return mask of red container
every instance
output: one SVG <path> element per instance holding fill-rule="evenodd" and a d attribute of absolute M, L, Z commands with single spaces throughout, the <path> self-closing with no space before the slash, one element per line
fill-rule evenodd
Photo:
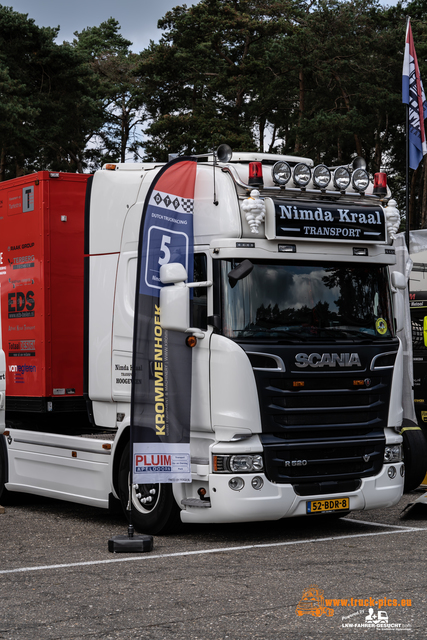
<path fill-rule="evenodd" d="M 86 186 L 89 174 L 51 173 L 45 171 L 0 183 L 0 264 L 1 310 L 3 346 L 6 356 L 7 411 L 68 411 L 83 405 L 83 315 L 84 293 L 84 209 Z"/>

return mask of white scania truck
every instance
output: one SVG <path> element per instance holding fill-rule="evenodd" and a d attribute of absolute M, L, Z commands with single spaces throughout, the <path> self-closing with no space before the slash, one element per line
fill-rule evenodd
<path fill-rule="evenodd" d="M 396 207 L 380 173 L 373 185 L 360 162 L 332 169 L 303 158 L 255 153 L 229 153 L 225 149 L 198 159 L 194 203 L 194 280 L 212 285 L 195 288 L 191 306 L 192 362 L 191 417 L 191 484 L 132 485 L 133 524 L 146 534 L 172 531 L 180 523 L 221 523 L 271 520 L 329 512 L 340 515 L 356 510 L 396 505 L 403 493 L 402 426 L 403 349 L 397 333 L 402 327 L 404 313 L 395 298 L 406 285 L 404 276 L 394 269 L 396 258 L 392 240 L 396 227 Z M 119 499 L 126 510 L 128 493 L 130 413 L 134 309 L 139 227 L 146 194 L 161 164 L 109 164 L 88 180 L 85 212 L 77 206 L 63 214 L 59 205 L 36 214 L 53 228 L 40 250 L 36 246 L 42 234 L 26 237 L 27 221 L 37 213 L 38 188 L 59 189 L 67 174 L 36 174 L 10 192 L 11 209 L 4 217 L 16 222 L 19 238 L 2 235 L 2 252 L 10 262 L 2 274 L 3 332 L 7 363 L 8 424 L 0 446 L 0 493 L 25 492 L 106 508 Z M 185 313 L 170 291 L 187 283 L 178 277 L 162 299 L 163 329 L 179 330 L 186 340 Z M 47 295 L 42 273 L 56 259 L 51 277 L 59 293 Z M 25 206 L 17 207 L 20 188 L 30 190 Z M 83 223 L 67 237 L 68 227 L 78 217 Z M 52 258 L 57 236 L 66 239 Z M 77 236 L 83 240 L 67 253 L 67 247 Z M 62 345 L 60 362 L 52 363 L 58 346 Z M 60 296 L 62 308 L 49 312 Z M 81 345 L 81 365 L 74 363 Z"/>

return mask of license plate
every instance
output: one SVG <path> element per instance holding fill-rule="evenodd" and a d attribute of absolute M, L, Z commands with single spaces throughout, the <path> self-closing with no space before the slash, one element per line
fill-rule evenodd
<path fill-rule="evenodd" d="M 349 497 L 342 497 L 340 498 L 332 498 L 323 500 L 319 500 L 307 501 L 306 506 L 306 510 L 307 514 L 316 513 L 335 511 L 345 511 L 349 509 Z"/>

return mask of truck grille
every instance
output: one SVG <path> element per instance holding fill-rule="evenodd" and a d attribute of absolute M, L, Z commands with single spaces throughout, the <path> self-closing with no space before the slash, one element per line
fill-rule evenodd
<path fill-rule="evenodd" d="M 269 480 L 278 483 L 317 482 L 327 479 L 333 481 L 366 477 L 377 474 L 381 469 L 383 462 L 385 439 L 382 434 L 372 435 L 368 437 L 328 439 L 306 442 L 297 441 L 292 444 L 262 435 L 266 473 Z"/>
<path fill-rule="evenodd" d="M 295 370 L 295 347 L 278 346 L 267 351 L 281 358 L 285 365 L 284 370 L 253 367 L 261 407 L 262 432 L 261 439 L 264 449 L 266 475 L 271 482 L 282 483 L 324 485 L 325 481 L 340 483 L 378 474 L 382 468 L 385 443 L 384 428 L 387 424 L 393 368 L 370 369 L 370 362 L 375 355 L 396 350 L 396 344 L 389 344 L 375 348 L 374 353 L 372 347 L 351 347 L 361 355 L 362 366 L 358 369 L 348 370 Z M 245 345 L 245 349 L 251 352 L 251 348 Z"/>

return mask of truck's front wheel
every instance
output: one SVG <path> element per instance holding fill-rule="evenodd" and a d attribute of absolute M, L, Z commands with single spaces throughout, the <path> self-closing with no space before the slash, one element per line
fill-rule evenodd
<path fill-rule="evenodd" d="M 427 470 L 427 443 L 423 431 L 415 425 L 414 427 L 407 428 L 403 430 L 403 445 L 405 469 L 405 476 L 404 491 L 407 493 L 417 488 L 425 477 Z"/>
<path fill-rule="evenodd" d="M 138 532 L 149 534 L 160 534 L 175 533 L 181 526 L 180 510 L 174 498 L 171 484 L 146 484 L 136 485 L 132 484 L 131 494 L 132 500 L 132 522 Z M 120 500 L 126 517 L 130 515 L 127 509 L 129 494 L 129 443 L 123 451 L 120 462 L 118 479 Z"/>

